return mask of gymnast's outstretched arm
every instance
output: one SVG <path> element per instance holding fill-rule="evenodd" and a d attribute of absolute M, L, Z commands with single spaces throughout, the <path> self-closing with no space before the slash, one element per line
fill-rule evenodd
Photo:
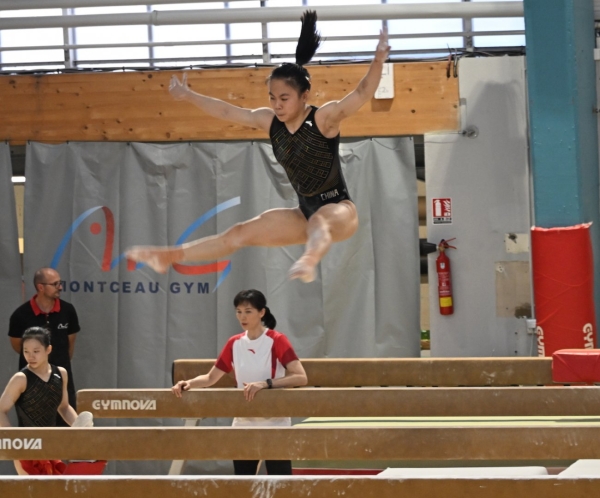
<path fill-rule="evenodd" d="M 315 118 L 317 124 L 323 135 L 329 138 L 336 136 L 339 132 L 339 126 L 341 121 L 357 112 L 361 107 L 373 97 L 381 79 L 383 65 L 388 57 L 390 49 L 388 42 L 388 36 L 387 29 L 383 29 L 380 33 L 379 41 L 376 49 L 374 58 L 367 73 L 361 80 L 356 88 L 339 101 L 333 101 L 323 105 L 316 113 Z"/>
<path fill-rule="evenodd" d="M 219 99 L 208 96 L 192 91 L 187 84 L 187 74 L 184 73 L 181 82 L 175 74 L 171 79 L 169 90 L 172 96 L 177 100 L 185 100 L 190 102 L 208 114 L 217 118 L 268 131 L 272 122 L 274 114 L 273 110 L 269 108 L 246 109 L 229 103 Z"/>

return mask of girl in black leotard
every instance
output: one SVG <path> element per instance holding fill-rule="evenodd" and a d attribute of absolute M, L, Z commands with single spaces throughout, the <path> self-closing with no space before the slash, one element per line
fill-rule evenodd
<path fill-rule="evenodd" d="M 310 61 L 320 43 L 320 37 L 316 30 L 316 13 L 308 11 L 302 17 L 302 28 L 296 52 L 296 64 L 287 63 L 273 70 L 268 80 L 270 108 L 244 109 L 217 99 L 193 92 L 188 88 L 185 73 L 181 82 L 174 76 L 171 81 L 170 92 L 177 100 L 188 100 L 210 115 L 269 132 L 276 158 L 283 165 L 290 180 L 299 197 L 299 207 L 272 209 L 250 220 L 235 225 L 221 234 L 173 247 L 134 247 L 126 252 L 127 259 L 145 263 L 158 272 L 164 273 L 172 263 L 214 260 L 228 255 L 245 246 L 275 247 L 300 244 L 306 244 L 305 252 L 290 269 L 289 276 L 307 282 L 314 280 L 316 266 L 329 249 L 332 243 L 348 239 L 354 234 L 359 224 L 356 209 L 348 194 L 339 164 L 338 151 L 340 123 L 373 97 L 381 77 L 382 67 L 389 54 L 387 30 L 381 32 L 374 58 L 367 73 L 355 89 L 340 100 L 329 102 L 317 109 L 308 105 L 311 85 L 309 72 L 302 66 Z"/>
<path fill-rule="evenodd" d="M 41 327 L 31 327 L 24 332 L 22 340 L 22 350 L 28 365 L 10 379 L 0 399 L 0 427 L 11 427 L 7 414 L 15 405 L 20 427 L 55 427 L 57 412 L 61 415 L 68 425 L 91 426 L 91 414 L 83 411 L 84 416 L 78 420 L 78 416 L 74 409 L 69 405 L 67 389 L 68 380 L 66 369 L 48 364 L 48 357 L 52 349 L 50 342 L 50 331 Z M 59 461 L 15 461 L 15 467 L 18 474 L 25 475 L 29 473 L 27 469 L 35 468 L 37 473 L 59 473 L 67 466 Z"/>

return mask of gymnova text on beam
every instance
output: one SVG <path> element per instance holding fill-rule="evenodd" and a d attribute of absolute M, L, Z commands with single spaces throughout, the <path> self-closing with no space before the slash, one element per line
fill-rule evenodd
<path fill-rule="evenodd" d="M 42 438 L 27 438 L 23 439 L 19 438 L 9 439 L 11 438 L 0 438 L 0 450 L 23 450 L 21 449 L 42 450 Z"/>
<path fill-rule="evenodd" d="M 93 410 L 131 410 L 135 411 L 140 410 L 156 410 L 156 400 L 93 400 L 92 404 Z"/>

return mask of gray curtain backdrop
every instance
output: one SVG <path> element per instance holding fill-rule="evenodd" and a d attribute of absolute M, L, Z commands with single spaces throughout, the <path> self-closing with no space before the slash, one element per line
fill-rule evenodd
<path fill-rule="evenodd" d="M 0 315 L 3 325 L 0 352 L 0 390 L 3 390 L 11 376 L 17 371 L 18 363 L 18 356 L 11 348 L 7 334 L 10 314 L 22 303 L 22 290 L 21 267 L 18 244 L 18 237 L 16 211 L 13 185 L 11 180 L 12 172 L 9 144 L 1 143 L 0 148 Z M 12 462 L 0 462 L 0 474 L 15 474 Z M 16 417 L 13 412 L 10 417 L 12 423 L 16 425 Z"/>
<path fill-rule="evenodd" d="M 300 357 L 414 357 L 419 355 L 419 269 L 417 200 L 413 143 L 411 138 L 378 138 L 344 141 L 340 153 L 351 196 L 356 203 L 360 220 L 360 230 L 349 240 L 335 245 L 321 263 L 317 280 L 309 284 L 287 280 L 288 269 L 304 250 L 302 246 L 279 248 L 245 248 L 225 259 L 218 271 L 189 275 L 175 269 L 162 276 L 145 267 L 132 270 L 119 256 L 130 245 L 167 245 L 220 233 L 237 222 L 251 218 L 270 208 L 297 206 L 297 200 L 281 166 L 275 162 L 270 144 L 262 142 L 149 144 L 104 143 L 28 144 L 26 159 L 27 179 L 25 198 L 25 283 L 39 266 L 54 266 L 66 283 L 63 298 L 75 304 L 82 328 L 77 341 L 73 363 L 76 388 L 146 388 L 171 386 L 171 363 L 177 358 L 215 358 L 228 338 L 240 330 L 231 303 L 237 291 L 253 287 L 263 291 L 278 322 L 277 329 L 287 334 Z M 122 463 L 116 470 L 120 473 L 165 473 L 167 464 Z M 165 424 L 161 420 L 130 420 L 125 425 Z M 199 262 L 192 271 L 201 271 Z"/>

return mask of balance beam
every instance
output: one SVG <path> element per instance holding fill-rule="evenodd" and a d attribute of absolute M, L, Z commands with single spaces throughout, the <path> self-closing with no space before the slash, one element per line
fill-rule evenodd
<path fill-rule="evenodd" d="M 552 385 L 551 358 L 527 358 L 435 358 L 431 359 L 413 358 L 392 359 L 386 358 L 356 359 L 301 359 L 307 374 L 309 385 L 325 387 L 390 386 L 436 386 L 440 387 L 479 386 Z M 207 373 L 214 364 L 215 360 L 180 359 L 173 363 L 173 383 Z M 228 376 L 221 379 L 214 387 L 235 387 L 233 379 Z"/>
<path fill-rule="evenodd" d="M 23 459 L 106 460 L 306 460 L 441 460 L 463 461 L 472 460 L 517 461 L 525 462 L 559 460 L 600 459 L 600 425 L 587 423 L 554 426 L 528 425 L 510 427 L 494 425 L 484 427 L 454 426 L 429 427 L 325 428 L 235 428 L 189 427 L 161 428 L 0 428 L 0 459 L 7 460 Z"/>
<path fill-rule="evenodd" d="M 258 498 L 296 498 L 310 496 L 322 497 L 341 496 L 348 498 L 396 498 L 400 496 L 427 498 L 451 497 L 502 498 L 528 498 L 535 496 L 547 498 L 584 497 L 596 496 L 600 485 L 600 478 L 563 479 L 552 477 L 510 479 L 506 478 L 469 478 L 389 479 L 374 477 L 223 477 L 147 477 L 98 476 L 94 477 L 0 477 L 0 495 L 4 498 L 105 498 L 109 496 L 156 498 L 195 498 L 199 496 L 211 498 L 249 497 Z"/>
<path fill-rule="evenodd" d="M 182 398 L 178 398 L 168 389 L 132 389 L 80 390 L 77 394 L 77 403 L 79 410 L 92 412 L 96 418 L 182 418 L 193 419 L 215 417 L 364 417 L 529 416 L 600 416 L 600 388 L 596 387 L 523 387 L 419 388 L 308 388 L 261 390 L 252 402 L 247 402 L 239 389 L 199 389 L 185 392 Z"/>

